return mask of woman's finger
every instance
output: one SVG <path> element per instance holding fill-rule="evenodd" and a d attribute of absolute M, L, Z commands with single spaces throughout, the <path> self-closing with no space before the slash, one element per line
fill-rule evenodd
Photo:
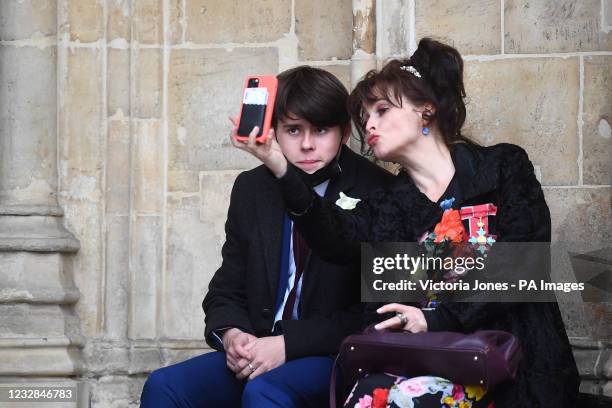
<path fill-rule="evenodd" d="M 238 127 L 238 122 L 239 118 L 237 117 L 228 116 L 228 118 L 232 124 L 236 127 Z"/>
<path fill-rule="evenodd" d="M 389 328 L 395 328 L 400 327 L 401 323 L 397 317 L 393 317 L 393 318 L 388 319 L 381 322 L 375 325 L 374 328 L 377 330 L 383 330 Z"/>
<path fill-rule="evenodd" d="M 390 303 L 392 304 L 387 304 L 377 309 L 377 314 L 382 314 L 392 312 L 399 312 L 404 311 L 406 307 L 407 306 L 396 303 Z"/>

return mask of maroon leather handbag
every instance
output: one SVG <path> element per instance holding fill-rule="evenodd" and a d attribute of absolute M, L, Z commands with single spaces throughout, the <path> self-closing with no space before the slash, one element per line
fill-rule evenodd
<path fill-rule="evenodd" d="M 490 330 L 477 331 L 471 334 L 465 334 L 454 332 L 430 332 L 414 334 L 402 331 L 377 331 L 367 328 L 365 333 L 347 337 L 343 342 L 333 368 L 330 392 L 330 405 L 336 408 L 336 381 L 338 370 L 342 375 L 342 383 L 347 386 L 351 386 L 359 379 L 369 373 L 386 373 L 409 377 L 428 375 L 441 377 L 458 384 L 469 385 L 480 385 L 487 390 L 505 381 L 515 377 L 521 356 L 521 351 L 518 339 L 509 332 Z M 344 393 L 346 388 L 341 386 L 340 391 Z"/>

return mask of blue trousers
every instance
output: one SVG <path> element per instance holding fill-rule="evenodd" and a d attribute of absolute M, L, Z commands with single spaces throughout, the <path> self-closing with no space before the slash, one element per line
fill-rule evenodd
<path fill-rule="evenodd" d="M 265 407 L 324 407 L 329 405 L 329 387 L 333 360 L 329 357 L 307 357 L 290 361 L 249 381 L 236 379 L 234 373 L 227 368 L 225 352 L 211 352 L 180 363 L 156 370 L 150 374 L 144 386 L 141 397 L 141 408 L 174 407 L 194 408 L 199 407 L 242 407 L 246 408 Z"/>

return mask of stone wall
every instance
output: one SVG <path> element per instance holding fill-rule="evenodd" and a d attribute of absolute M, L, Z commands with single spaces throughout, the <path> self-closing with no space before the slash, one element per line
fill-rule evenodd
<path fill-rule="evenodd" d="M 41 2 L 11 0 L 0 4 L 0 69 L 2 106 L 15 107 L 14 122 L 28 105 L 13 105 L 12 84 L 40 80 L 56 69 L 57 90 L 46 90 L 39 114 L 51 117 L 32 122 L 30 134 L 45 131 L 53 134 L 53 143 L 32 143 L 14 154 L 25 178 L 39 181 L 26 192 L 0 163 L 0 194 L 9 190 L 9 197 L 35 197 L 47 206 L 47 196 L 56 197 L 63 211 L 63 224 L 80 242 L 80 251 L 61 255 L 67 290 L 76 286 L 81 296 L 72 296 L 71 311 L 80 321 L 78 369 L 64 376 L 86 383 L 90 407 L 136 407 L 143 381 L 151 370 L 207 351 L 203 338 L 202 300 L 209 280 L 219 265 L 230 188 L 237 173 L 258 163 L 229 145 L 227 116 L 237 114 L 244 75 L 251 73 L 275 73 L 299 64 L 319 65 L 337 75 L 347 86 L 372 62 L 379 65 L 388 57 L 409 54 L 423 35 L 435 36 L 456 46 L 465 57 L 468 104 L 467 132 L 483 143 L 516 142 L 525 148 L 535 164 L 552 212 L 555 240 L 612 241 L 611 193 L 612 41 L 612 0 L 524 1 L 514 0 L 442 1 L 398 0 L 360 1 L 330 0 L 62 0 Z M 573 304 L 562 309 L 576 352 L 587 392 L 612 394 L 612 362 L 606 338 L 610 339 L 610 309 L 599 305 Z M 50 374 L 31 369 L 6 378 L 42 378 Z M 29 178 L 33 162 L 58 169 Z M 28 308 L 13 297 L 6 301 L 7 306 Z M 28 256 L 27 247 L 10 256 Z M 15 23 L 28 20 L 30 31 Z M 52 160 L 43 154 L 54 150 Z M 354 13 L 357 30 L 352 34 Z M 11 68 L 3 61 L 14 60 Z"/>

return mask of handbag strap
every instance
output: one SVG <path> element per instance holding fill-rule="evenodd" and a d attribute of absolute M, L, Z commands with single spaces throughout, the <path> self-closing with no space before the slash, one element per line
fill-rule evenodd
<path fill-rule="evenodd" d="M 336 396 L 337 374 L 338 372 L 337 368 L 339 363 L 339 358 L 340 354 L 338 354 L 335 359 L 333 364 L 331 373 L 330 390 L 329 398 L 330 404 L 330 408 L 335 408 L 337 407 Z"/>

